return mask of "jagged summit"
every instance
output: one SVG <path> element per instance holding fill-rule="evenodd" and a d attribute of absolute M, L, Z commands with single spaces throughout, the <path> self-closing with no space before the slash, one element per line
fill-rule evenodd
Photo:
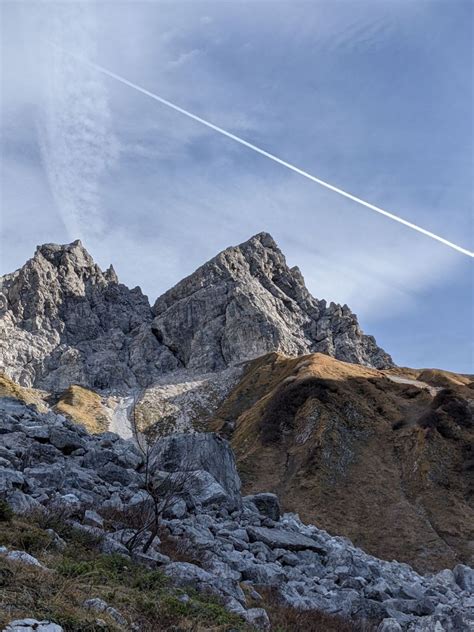
<path fill-rule="evenodd" d="M 79 253 L 86 256 L 92 263 L 92 259 L 79 238 L 68 244 L 45 243 L 36 247 L 35 254 L 40 253 L 47 258 L 49 258 L 53 255 L 68 253 L 77 255 Z"/>
<path fill-rule="evenodd" d="M 77 274 L 84 278 L 93 277 L 107 283 L 118 283 L 118 279 L 112 264 L 103 272 L 95 262 L 92 257 L 79 239 L 67 244 L 61 244 L 49 243 L 37 246 L 33 260 L 37 260 L 43 258 L 55 268 L 61 277 L 61 272 L 66 273 L 67 268 L 73 268 Z"/>
<path fill-rule="evenodd" d="M 380 368 L 391 365 L 391 358 L 377 346 L 373 338 L 362 333 L 355 317 L 347 306 L 329 305 L 311 296 L 297 267 L 289 268 L 283 254 L 270 234 L 261 232 L 238 246 L 227 248 L 159 298 L 152 309 L 140 288 L 130 289 L 120 283 L 112 266 L 103 272 L 79 240 L 64 245 L 48 244 L 38 246 L 34 255 L 21 269 L 0 279 L 0 369 L 24 385 L 41 387 L 56 391 L 75 383 L 96 388 L 127 388 L 147 385 L 164 372 L 185 368 L 215 371 L 275 350 L 292 356 L 318 350 L 340 359 Z"/>
<path fill-rule="evenodd" d="M 151 333 L 150 326 L 152 315 L 148 301 L 139 288 L 131 290 L 119 283 L 113 267 L 103 272 L 78 240 L 66 245 L 46 244 L 38 247 L 32 259 L 14 273 L 0 278 L 0 303 L 3 307 L 0 323 L 0 368 L 23 385 L 44 387 L 55 391 L 64 389 L 73 383 L 99 388 L 118 387 L 131 387 L 146 382 L 157 366 L 164 369 L 176 367 L 176 362 Z"/>
<path fill-rule="evenodd" d="M 159 298 L 153 308 L 154 315 L 153 329 L 158 339 L 175 353 L 184 366 L 213 370 L 276 350 L 289 355 L 319 351 L 347 361 L 382 368 L 392 364 L 391 357 L 378 347 L 373 338 L 362 333 L 355 316 L 346 305 L 342 307 L 333 303 L 328 307 L 325 301 L 314 298 L 306 288 L 302 274 L 297 267 L 289 268 L 283 254 L 270 234 L 262 232 L 238 246 L 225 249 Z"/>

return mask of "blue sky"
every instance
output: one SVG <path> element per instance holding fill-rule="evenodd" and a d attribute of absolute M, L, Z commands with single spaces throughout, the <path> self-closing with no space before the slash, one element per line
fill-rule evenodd
<path fill-rule="evenodd" d="M 116 82 L 84 67 L 47 44 L 51 41 L 88 58 L 260 146 L 311 173 L 472 250 L 473 246 L 473 177 L 472 68 L 473 6 L 471 2 L 403 1 L 375 2 L 261 2 L 2 3 L 2 201 L 1 273 L 12 271 L 31 256 L 37 243 L 68 242 L 80 237 L 101 267 L 113 262 L 121 280 L 129 286 L 140 285 L 151 300 L 226 246 L 241 242 L 262 229 L 272 233 L 292 265 L 299 265 L 313 295 L 351 305 L 366 332 L 374 334 L 399 364 L 473 371 L 473 260 L 317 186 Z"/>

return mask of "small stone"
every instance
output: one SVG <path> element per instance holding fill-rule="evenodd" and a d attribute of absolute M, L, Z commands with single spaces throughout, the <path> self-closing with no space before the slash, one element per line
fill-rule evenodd
<path fill-rule="evenodd" d="M 56 549 L 60 551 L 62 551 L 66 549 L 67 545 L 66 541 L 62 538 L 52 529 L 49 528 L 45 530 L 51 538 L 51 545 Z"/>
<path fill-rule="evenodd" d="M 83 607 L 88 610 L 92 610 L 96 612 L 105 612 L 108 606 L 107 602 L 99 598 L 91 598 L 83 602 Z"/>
<path fill-rule="evenodd" d="M 9 623 L 6 628 L 4 628 L 3 632 L 63 632 L 63 628 L 56 624 L 46 620 L 40 621 L 35 619 L 28 618 L 24 619 L 16 620 Z"/>
<path fill-rule="evenodd" d="M 243 613 L 243 618 L 252 626 L 259 630 L 270 630 L 270 621 L 268 616 L 266 612 L 263 608 L 251 608 Z"/>
<path fill-rule="evenodd" d="M 104 520 L 96 511 L 87 509 L 84 514 L 83 524 L 92 526 L 102 528 L 104 524 Z"/>
<path fill-rule="evenodd" d="M 392 618 L 385 618 L 379 625 L 377 628 L 377 632 L 402 632 L 402 628 L 396 619 Z"/>
<path fill-rule="evenodd" d="M 17 561 L 28 565 L 35 566 L 41 568 L 45 568 L 43 564 L 33 556 L 24 551 L 15 550 L 9 551 L 6 555 L 7 559 Z"/>

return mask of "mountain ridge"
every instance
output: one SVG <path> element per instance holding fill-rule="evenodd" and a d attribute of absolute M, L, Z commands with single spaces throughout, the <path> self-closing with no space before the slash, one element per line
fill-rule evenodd
<path fill-rule="evenodd" d="M 40 387 L 56 391 L 66 388 L 72 383 L 99 389 L 127 389 L 147 386 L 159 375 L 181 368 L 218 370 L 272 351 L 294 354 L 320 351 L 341 359 L 381 368 L 393 365 L 390 356 L 377 346 L 375 339 L 362 333 L 356 316 L 346 307 L 316 299 L 308 292 L 298 267 L 289 268 L 282 253 L 269 233 L 260 233 L 239 245 L 227 248 L 158 298 L 152 308 L 139 287 L 131 289 L 120 283 L 112 265 L 103 273 L 79 240 L 66 245 L 46 244 L 37 247 L 34 256 L 15 272 L 0 277 L 0 347 L 3 370 L 22 385 Z"/>

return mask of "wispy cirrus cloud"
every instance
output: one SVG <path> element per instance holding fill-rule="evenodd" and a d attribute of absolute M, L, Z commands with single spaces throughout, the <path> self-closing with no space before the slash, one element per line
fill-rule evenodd
<path fill-rule="evenodd" d="M 56 205 L 71 238 L 84 237 L 101 234 L 105 228 L 102 210 L 100 187 L 102 177 L 116 164 L 119 153 L 119 143 L 114 133 L 107 91 L 102 77 L 64 53 L 60 48 L 66 48 L 72 53 L 94 59 L 97 55 L 97 30 L 93 5 L 87 4 L 47 4 L 29 15 L 29 19 L 35 21 L 42 36 L 41 74 L 44 78 L 37 121 L 42 159 Z"/>

